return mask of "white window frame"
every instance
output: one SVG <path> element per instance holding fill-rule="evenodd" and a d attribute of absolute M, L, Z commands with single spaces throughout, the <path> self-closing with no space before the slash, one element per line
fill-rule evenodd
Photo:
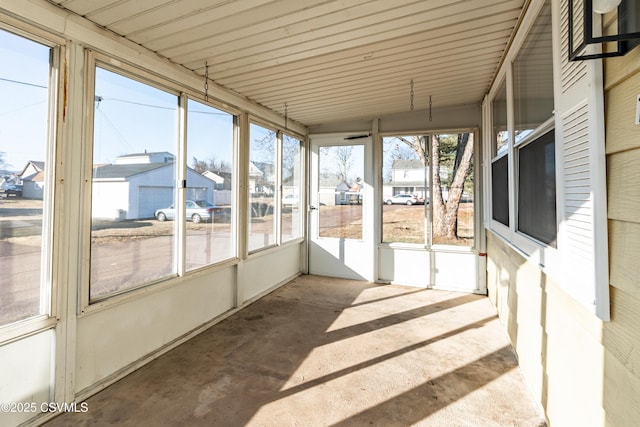
<path fill-rule="evenodd" d="M 384 156 L 384 139 L 391 137 L 414 136 L 426 136 L 428 139 L 428 164 L 424 167 L 430 170 L 431 166 L 432 135 L 439 134 L 449 134 L 458 133 L 455 131 L 447 132 L 426 131 L 422 132 L 392 132 L 380 133 L 379 155 L 380 161 L 380 173 L 378 189 L 377 193 L 380 201 L 379 228 L 379 240 L 377 244 L 379 248 L 389 248 L 423 250 L 427 251 L 432 249 L 432 232 L 431 228 L 432 218 L 432 205 L 430 199 L 428 205 L 424 205 L 425 212 L 424 225 L 424 234 L 422 243 L 412 243 L 392 241 L 383 241 L 384 233 L 384 214 L 383 210 L 384 186 L 383 166 Z M 431 173 L 426 172 L 425 187 L 425 192 L 431 197 L 433 193 Z M 451 245 L 435 245 L 441 249 L 466 250 L 470 247 L 462 246 L 458 247 Z M 474 244 L 471 248 L 475 247 L 475 229 L 474 232 Z M 475 149 L 474 156 L 473 160 L 475 163 Z M 475 135 L 473 131 L 468 132 Z"/>
<path fill-rule="evenodd" d="M 40 314 L 0 326 L 0 345 L 4 345 L 45 330 L 54 328 L 58 322 L 58 300 L 60 296 L 59 281 L 53 276 L 59 273 L 57 266 L 53 259 L 54 248 L 61 233 L 61 215 L 59 205 L 55 199 L 58 185 L 56 177 L 60 172 L 57 167 L 56 155 L 58 151 L 58 140 L 62 131 L 58 122 L 62 120 L 64 100 L 58 95 L 64 92 L 64 81 L 60 77 L 60 68 L 64 61 L 66 49 L 66 41 L 62 38 L 17 20 L 7 19 L 8 23 L 0 22 L 0 29 L 33 42 L 41 44 L 50 48 L 52 52 L 49 63 L 49 72 L 47 106 L 47 140 L 45 149 L 46 183 L 44 190 L 42 228 L 41 260 L 40 273 Z"/>
<path fill-rule="evenodd" d="M 518 229 L 518 196 L 519 198 L 518 185 L 520 177 L 518 168 L 519 152 L 520 149 L 538 140 L 538 138 L 550 131 L 555 129 L 555 117 L 551 117 L 538 127 L 529 135 L 514 146 L 511 153 L 514 159 L 514 174 L 510 179 L 512 179 L 515 187 L 513 192 L 515 205 L 515 218 L 513 223 L 510 227 L 512 232 L 512 243 L 521 251 L 528 255 L 531 261 L 535 263 L 545 271 L 550 267 L 556 271 L 558 267 L 555 261 L 560 257 L 557 248 L 540 241 Z M 558 195 L 556 193 L 556 240 L 558 239 L 559 223 Z M 557 160 L 555 168 L 557 171 L 558 165 Z M 556 180 L 556 188 L 560 185 Z"/>
<path fill-rule="evenodd" d="M 488 228 L 507 241 L 511 241 L 513 237 L 514 211 L 514 207 L 513 200 L 515 196 L 515 187 L 512 178 L 514 174 L 513 147 L 514 122 L 513 103 L 513 80 L 511 66 L 503 67 L 502 72 L 496 76 L 495 82 L 500 82 L 493 85 L 487 99 L 488 99 L 486 111 L 488 116 L 486 121 L 488 129 L 485 132 L 485 139 L 491 142 L 485 145 L 485 158 L 490 159 L 486 177 L 486 194 L 489 195 L 486 202 L 487 212 Z M 506 225 L 494 219 L 493 218 L 492 189 L 492 166 L 493 162 L 504 157 L 507 157 L 508 169 L 508 203 L 509 225 Z M 506 89 L 507 119 L 507 129 L 508 139 L 505 151 L 499 155 L 493 155 L 493 149 L 495 136 L 493 130 L 493 110 L 492 105 L 503 83 Z M 510 62 L 504 62 L 510 66 Z"/>
<path fill-rule="evenodd" d="M 95 119 L 93 106 L 95 98 L 95 83 L 96 69 L 100 68 L 168 93 L 176 97 L 176 108 L 179 114 L 178 125 L 179 130 L 183 127 L 182 121 L 183 108 L 180 104 L 180 92 L 161 80 L 147 72 L 111 57 L 94 51 L 87 51 L 87 78 L 85 111 L 91 111 L 86 127 L 85 140 L 90 142 L 85 153 L 85 179 L 87 183 L 84 194 L 83 207 L 85 224 L 83 226 L 83 248 L 82 252 L 84 257 L 81 293 L 81 313 L 86 312 L 88 308 L 102 308 L 109 305 L 111 300 L 134 293 L 139 290 L 150 288 L 159 283 L 165 283 L 179 276 L 178 272 L 179 262 L 178 251 L 182 249 L 179 240 L 175 241 L 173 259 L 174 264 L 172 275 L 150 281 L 128 289 L 110 293 L 91 300 L 90 295 L 92 203 L 93 184 L 92 180 L 93 170 L 94 132 Z M 179 201 L 181 193 L 178 189 L 178 183 L 182 182 L 183 173 L 178 164 L 180 157 L 178 153 L 174 170 L 174 177 L 176 184 L 174 188 L 174 200 Z M 174 221 L 174 239 L 180 235 L 180 226 L 184 213 L 178 210 L 176 221 Z M 181 135 L 176 135 L 175 147 L 177 151 L 181 150 Z"/>
<path fill-rule="evenodd" d="M 237 223 L 238 209 L 238 174 L 239 119 L 240 111 L 220 101 L 209 98 L 205 100 L 200 94 L 177 85 L 171 81 L 162 79 L 153 73 L 100 52 L 87 50 L 85 56 L 85 111 L 89 111 L 84 128 L 84 139 L 91 142 L 83 154 L 85 184 L 81 202 L 84 214 L 82 219 L 81 236 L 82 269 L 78 313 L 80 317 L 88 313 L 103 310 L 150 293 L 159 292 L 168 287 L 178 286 L 183 282 L 185 277 L 202 274 L 203 271 L 216 271 L 238 263 L 238 227 Z M 232 233 L 235 244 L 234 253 L 230 258 L 189 271 L 185 267 L 186 226 L 184 222 L 185 208 L 182 202 L 176 213 L 177 218 L 174 222 L 174 274 L 166 277 L 144 283 L 136 287 L 116 292 L 90 300 L 90 263 L 91 233 L 93 149 L 94 127 L 93 106 L 95 94 L 95 71 L 98 67 L 176 96 L 177 102 L 176 107 L 179 115 L 176 139 L 176 157 L 174 199 L 179 203 L 185 199 L 185 192 L 181 184 L 186 177 L 186 126 L 187 100 L 192 99 L 230 114 L 234 117 L 234 145 L 233 149 L 234 173 L 234 193 L 231 198 L 236 205 L 235 217 L 232 226 Z"/>
<path fill-rule="evenodd" d="M 379 153 L 380 159 L 380 168 L 382 168 L 383 148 L 383 139 L 388 137 L 409 136 L 427 136 L 429 141 L 428 154 L 428 168 L 432 167 L 431 163 L 432 139 L 433 135 L 449 135 L 467 133 L 473 137 L 474 150 L 472 159 L 474 179 L 474 215 L 473 224 L 474 230 L 473 245 L 468 246 L 444 244 L 440 243 L 434 244 L 432 228 L 433 216 L 433 205 L 430 201 L 426 209 L 424 243 L 382 242 L 383 232 L 383 221 L 382 208 L 380 208 L 379 235 L 378 247 L 432 251 L 443 251 L 461 253 L 477 252 L 481 248 L 480 235 L 481 223 L 479 217 L 481 210 L 479 203 L 479 188 L 481 175 L 479 142 L 480 136 L 478 129 L 470 128 L 454 128 L 450 129 L 404 132 L 388 132 L 380 133 Z M 433 195 L 433 181 L 431 173 L 427 173 L 425 191 Z M 378 197 L 382 202 L 383 194 L 383 179 L 381 170 L 378 185 Z"/>
<path fill-rule="evenodd" d="M 587 63 L 588 72 L 587 87 L 596 94 L 584 94 L 585 102 L 591 103 L 589 109 L 589 134 L 592 152 L 590 159 L 593 200 L 593 224 L 594 232 L 591 242 L 593 246 L 593 271 L 588 279 L 590 283 L 577 287 L 569 263 L 565 261 L 570 257 L 564 221 L 564 178 L 562 113 L 567 111 L 567 97 L 560 85 L 566 55 L 561 42 L 561 28 L 567 24 L 562 19 L 561 1 L 550 0 L 553 32 L 554 103 L 555 107 L 554 114 L 529 135 L 517 144 L 513 144 L 514 126 L 513 79 L 512 64 L 545 4 L 545 0 L 532 0 L 529 4 L 519 29 L 485 100 L 483 111 L 487 116 L 484 120 L 486 127 L 484 137 L 492 144 L 485 144 L 484 157 L 491 160 L 484 169 L 484 175 L 487 183 L 485 196 L 486 210 L 485 227 L 496 235 L 514 250 L 550 277 L 570 295 L 603 320 L 609 320 L 609 312 L 606 213 L 606 180 L 603 162 L 599 161 L 603 151 L 603 130 L 604 116 L 601 95 L 602 88 L 601 65 L 593 61 Z M 517 158 L 518 150 L 551 129 L 555 129 L 556 147 L 556 199 L 557 249 L 536 240 L 517 230 Z M 509 228 L 492 219 L 491 173 L 493 132 L 491 116 L 492 104 L 501 80 L 507 78 L 509 150 L 509 177 L 510 223 Z M 562 107 L 565 111 L 557 112 Z"/>
<path fill-rule="evenodd" d="M 279 219 L 281 210 L 280 206 L 280 195 L 278 190 L 281 182 L 281 133 L 276 126 L 251 116 L 249 118 L 249 125 L 247 131 L 249 138 L 249 143 L 246 148 L 247 152 L 246 176 L 247 188 L 246 201 L 247 199 L 247 210 L 244 220 L 247 224 L 246 243 L 247 255 L 251 255 L 277 247 L 280 243 L 280 223 Z M 274 230 L 273 228 L 274 239 L 273 243 L 253 249 L 249 249 L 250 228 L 249 226 L 251 219 L 251 197 L 252 189 L 248 187 L 250 180 L 250 171 L 251 129 L 251 125 L 255 125 L 267 130 L 275 133 L 275 164 L 273 165 L 275 173 L 274 194 L 273 200 Z"/>
<path fill-rule="evenodd" d="M 188 150 L 188 124 L 187 117 L 189 112 L 188 107 L 188 101 L 192 100 L 231 115 L 233 119 L 232 176 L 232 190 L 231 194 L 232 206 L 232 212 L 230 228 L 232 245 L 231 256 L 222 260 L 186 271 L 186 221 L 181 221 L 183 229 L 182 235 L 178 242 L 182 247 L 180 254 L 179 261 L 180 265 L 178 270 L 180 276 L 184 276 L 196 273 L 203 270 L 215 269 L 239 263 L 238 246 L 238 219 L 239 206 L 238 202 L 239 184 L 238 175 L 240 174 L 238 150 L 239 142 L 239 111 L 231 112 L 228 106 L 211 99 L 187 94 L 183 92 L 180 97 L 185 99 L 181 103 L 184 116 L 181 120 L 180 138 L 182 139 L 178 156 L 184 179 L 187 179 L 187 166 L 188 160 L 186 157 Z M 184 203 L 186 198 L 185 191 L 178 191 L 184 196 L 181 202 L 183 207 L 180 211 L 184 216 L 185 212 Z"/>
<path fill-rule="evenodd" d="M 300 222 L 298 228 L 298 236 L 284 241 L 281 230 L 279 234 L 279 244 L 283 245 L 291 243 L 299 243 L 304 240 L 305 232 L 306 205 L 305 176 L 306 176 L 304 167 L 305 149 L 304 138 L 299 136 L 288 130 L 280 131 L 280 137 L 282 149 L 281 152 L 284 156 L 284 140 L 285 136 L 291 138 L 296 139 L 299 143 L 300 152 L 299 159 L 297 166 L 299 168 L 300 176 L 300 181 L 298 191 L 298 195 L 300 215 Z M 281 158 L 280 162 L 279 177 L 280 181 L 277 192 L 280 198 L 279 203 L 280 209 L 282 209 L 283 191 L 282 177 L 281 175 L 283 162 Z M 282 210 L 279 217 L 279 222 L 282 223 Z"/>
<path fill-rule="evenodd" d="M 550 273 L 558 268 L 558 252 L 556 248 L 539 241 L 518 230 L 518 157 L 519 149 L 536 140 L 547 132 L 555 128 L 555 119 L 554 114 L 521 141 L 515 142 L 515 112 L 513 63 L 517 57 L 544 4 L 544 0 L 539 0 L 536 4 L 532 4 L 510 49 L 500 72 L 497 76 L 488 95 L 487 109 L 491 120 L 487 119 L 487 123 L 491 123 L 491 128 L 485 133 L 490 142 L 485 152 L 491 160 L 487 174 L 487 205 L 489 229 L 504 240 L 514 249 L 544 271 Z M 492 204 L 492 183 L 491 163 L 505 156 L 508 158 L 509 200 L 509 225 L 507 226 L 493 219 Z M 506 85 L 507 105 L 507 122 L 508 142 L 506 151 L 500 155 L 492 156 L 492 151 L 494 143 L 492 105 L 504 81 Z M 560 215 L 558 208 L 558 193 L 556 199 L 556 227 L 559 232 L 558 222 Z M 561 183 L 556 182 L 556 188 Z M 556 171 L 558 166 L 556 160 Z"/>
<path fill-rule="evenodd" d="M 249 115 L 249 127 L 247 130 L 249 137 L 249 143 L 246 148 L 247 151 L 246 158 L 247 159 L 245 180 L 248 188 L 250 168 L 250 151 L 251 141 L 250 128 L 252 124 L 259 126 L 269 131 L 275 132 L 276 144 L 275 151 L 276 155 L 274 164 L 276 179 L 274 186 L 273 214 L 275 218 L 274 241 L 272 244 L 249 250 L 249 229 L 248 224 L 251 219 L 250 212 L 251 188 L 246 193 L 247 207 L 246 214 L 243 220 L 247 222 L 247 229 L 245 246 L 247 249 L 247 256 L 251 256 L 283 246 L 294 244 L 298 244 L 305 240 L 306 220 L 306 213 L 303 216 L 301 223 L 301 233 L 300 237 L 283 241 L 282 236 L 282 167 L 283 145 L 283 138 L 285 134 L 300 141 L 300 169 L 302 173 L 300 187 L 300 196 L 302 201 L 301 208 L 306 212 L 304 196 L 307 193 L 304 190 L 306 181 L 304 178 L 306 175 L 304 168 L 305 150 L 305 144 L 306 138 L 292 131 L 279 126 L 255 116 Z"/>

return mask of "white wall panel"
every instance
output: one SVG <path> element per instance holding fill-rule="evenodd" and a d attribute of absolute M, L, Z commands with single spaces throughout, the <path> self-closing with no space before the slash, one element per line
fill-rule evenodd
<path fill-rule="evenodd" d="M 96 384 L 111 375 L 188 333 L 233 308 L 234 296 L 235 268 L 231 267 L 212 274 L 199 274 L 192 278 L 185 279 L 182 283 L 136 298 L 130 299 L 118 305 L 111 305 L 108 309 L 91 312 L 78 319 L 77 326 L 77 368 L 76 393 Z"/>
<path fill-rule="evenodd" d="M 300 245 L 294 244 L 279 248 L 277 251 L 266 251 L 262 253 L 259 252 L 249 257 L 243 264 L 243 300 L 247 301 L 268 291 L 274 287 L 298 275 L 300 271 Z"/>
<path fill-rule="evenodd" d="M 416 248 L 402 248 L 381 246 L 379 250 L 379 266 L 378 281 L 421 287 L 432 287 L 440 289 L 456 290 L 466 292 L 482 292 L 478 279 L 478 253 L 472 252 L 439 250 L 435 249 L 431 250 Z"/>
<path fill-rule="evenodd" d="M 379 252 L 379 266 L 378 281 L 389 282 L 396 284 L 426 287 L 430 285 L 430 253 L 423 249 L 409 249 L 385 247 L 380 247 Z"/>
<path fill-rule="evenodd" d="M 5 426 L 16 425 L 27 420 L 40 411 L 41 405 L 52 400 L 52 361 L 55 337 L 53 330 L 48 330 L 43 332 L 0 347 L 0 402 L 3 406 L 0 412 L 0 425 Z M 29 405 L 26 411 L 24 409 L 23 404 Z"/>
<path fill-rule="evenodd" d="M 433 262 L 435 267 L 434 276 L 434 287 L 440 289 L 458 290 L 466 292 L 470 292 L 479 291 L 479 283 L 477 277 L 477 272 L 478 254 L 473 252 L 464 253 L 462 252 L 456 252 L 434 251 L 434 255 Z"/>

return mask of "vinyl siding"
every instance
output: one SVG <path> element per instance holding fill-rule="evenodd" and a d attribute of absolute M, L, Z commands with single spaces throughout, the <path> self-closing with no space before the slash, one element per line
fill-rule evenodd
<path fill-rule="evenodd" d="M 604 402 L 607 426 L 623 426 L 640 425 L 640 316 L 640 243 L 640 125 L 635 125 L 636 97 L 640 92 L 640 48 L 636 48 L 624 57 L 608 59 L 605 63 L 605 104 L 607 171 L 610 275 L 611 321 L 604 324 L 603 341 L 606 351 L 604 371 Z"/>
<path fill-rule="evenodd" d="M 605 61 L 605 110 L 609 244 L 611 321 L 603 322 L 568 295 L 536 266 L 529 262 L 501 239 L 489 232 L 487 238 L 488 263 L 487 268 L 488 291 L 518 355 L 521 367 L 534 396 L 544 408 L 550 427 L 568 425 L 622 427 L 640 425 L 640 285 L 640 132 L 640 125 L 635 125 L 636 97 L 640 92 L 640 47 L 623 57 Z"/>

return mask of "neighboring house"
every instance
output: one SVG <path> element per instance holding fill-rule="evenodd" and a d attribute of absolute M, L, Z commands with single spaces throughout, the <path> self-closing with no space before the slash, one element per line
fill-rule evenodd
<path fill-rule="evenodd" d="M 223 184 L 221 188 L 216 187 L 219 190 L 226 190 L 231 191 L 233 186 L 232 173 L 230 172 L 224 172 L 220 171 L 215 174 L 217 175 L 223 179 Z"/>
<path fill-rule="evenodd" d="M 334 204 L 337 205 L 345 205 L 350 204 L 351 195 L 351 187 L 348 183 L 343 181 L 338 184 L 335 188 L 334 197 L 335 197 Z"/>
<path fill-rule="evenodd" d="M 151 152 L 147 153 L 146 151 L 143 153 L 136 153 L 124 155 L 119 157 L 114 160 L 114 164 L 121 165 L 126 164 L 130 164 L 171 163 L 175 162 L 175 155 L 168 152 Z"/>
<path fill-rule="evenodd" d="M 327 206 L 331 206 L 335 205 L 336 201 L 336 191 L 340 191 L 341 186 L 342 182 L 336 178 L 332 178 L 326 177 L 321 176 L 319 182 L 319 187 L 318 202 L 320 206 L 326 205 Z M 341 187 L 347 189 L 350 187 L 345 184 L 346 185 Z"/>
<path fill-rule="evenodd" d="M 275 169 L 274 164 L 262 162 L 250 162 L 249 177 L 249 188 L 251 192 L 258 193 L 262 193 L 266 195 L 272 195 L 274 191 L 273 184 L 275 181 Z"/>
<path fill-rule="evenodd" d="M 221 176 L 214 172 L 208 170 L 201 174 L 215 182 L 217 190 L 221 190 L 225 188 L 224 187 L 225 178 Z"/>
<path fill-rule="evenodd" d="M 212 203 L 220 206 L 227 205 L 231 205 L 232 201 L 232 191 L 231 193 L 232 186 L 232 174 L 229 172 L 220 172 L 216 173 L 211 171 L 206 171 L 201 175 L 215 182 L 215 186 Z"/>
<path fill-rule="evenodd" d="M 40 171 L 36 173 L 27 177 L 23 177 L 22 182 L 23 187 L 22 194 L 22 198 L 33 199 L 37 199 L 41 200 L 44 199 L 44 191 L 45 175 L 45 171 Z"/>
<path fill-rule="evenodd" d="M 319 186 L 319 199 L 318 201 L 320 205 L 329 206 L 337 205 L 360 204 L 362 203 L 362 190 L 363 184 L 361 180 L 351 183 L 334 178 L 324 177 L 320 179 Z"/>
<path fill-rule="evenodd" d="M 421 161 L 417 159 L 411 159 L 409 160 L 394 160 L 392 164 L 391 181 L 383 183 L 383 200 L 399 194 L 411 194 L 426 199 L 426 195 L 425 186 L 429 168 L 425 167 Z"/>
<path fill-rule="evenodd" d="M 300 185 L 299 183 L 301 179 L 299 170 L 293 168 L 291 169 L 283 169 L 282 184 L 282 197 L 284 198 L 288 196 L 294 200 L 298 200 L 300 196 L 299 191 Z"/>
<path fill-rule="evenodd" d="M 22 180 L 29 176 L 34 175 L 38 172 L 45 170 L 45 162 L 41 161 L 29 161 L 22 171 L 19 175 Z"/>
<path fill-rule="evenodd" d="M 170 206 L 174 201 L 175 188 L 173 184 L 175 181 L 174 162 L 131 164 L 115 164 L 96 166 L 93 173 L 92 216 L 96 218 L 125 220 L 153 218 L 156 210 Z M 189 168 L 187 172 L 188 186 L 186 199 L 214 201 L 215 182 Z"/>
<path fill-rule="evenodd" d="M 383 183 L 383 200 L 399 194 L 410 194 L 425 200 L 429 200 L 429 195 L 427 179 L 430 179 L 430 170 L 429 165 L 425 167 L 421 161 L 417 159 L 411 159 L 409 160 L 396 160 L 392 162 L 391 180 L 387 182 Z M 440 165 L 439 170 L 440 179 L 444 181 L 449 178 L 450 168 L 444 165 Z M 442 193 L 445 201 L 448 197 L 448 189 L 444 183 L 442 185 Z M 462 200 L 470 200 L 470 194 L 464 193 Z"/>
<path fill-rule="evenodd" d="M 20 184 L 19 179 L 19 177 L 15 174 L 9 171 L 2 171 L 2 176 L 0 176 L 0 189 L 4 189 L 11 185 L 16 185 Z"/>
<path fill-rule="evenodd" d="M 23 186 L 23 190 L 22 197 L 30 199 L 38 199 L 42 200 L 44 197 L 45 167 L 45 163 L 41 161 L 29 161 L 25 167 L 19 175 L 19 179 Z"/>
<path fill-rule="evenodd" d="M 249 164 L 249 192 L 259 192 L 258 188 L 258 184 L 263 178 L 264 173 L 251 161 Z"/>

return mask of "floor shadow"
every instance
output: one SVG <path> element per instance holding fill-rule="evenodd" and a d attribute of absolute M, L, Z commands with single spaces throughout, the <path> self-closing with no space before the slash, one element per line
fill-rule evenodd
<path fill-rule="evenodd" d="M 381 425 L 380 420 L 391 421 L 389 425 L 408 426 L 426 420 L 430 416 L 466 396 L 479 389 L 515 368 L 515 364 L 506 364 L 505 359 L 513 358 L 513 353 L 509 346 L 500 349 L 458 369 L 428 381 L 402 394 L 389 399 L 382 403 L 332 425 L 332 426 Z M 471 425 L 479 425 L 474 419 L 478 416 L 469 412 L 467 422 Z M 463 425 L 460 421 L 452 420 L 451 425 Z M 389 420 L 389 414 L 393 414 L 391 420 Z"/>
<path fill-rule="evenodd" d="M 471 302 L 476 301 L 481 298 L 475 295 L 464 295 L 449 299 L 425 306 L 390 314 L 367 322 L 355 324 L 328 332 L 328 340 L 333 341 L 348 337 L 369 332 L 372 330 L 389 327 L 403 322 L 437 313 L 437 312 L 450 309 L 457 306 Z"/>
<path fill-rule="evenodd" d="M 487 324 L 487 322 L 497 319 L 497 316 L 492 316 L 470 324 L 452 331 L 402 348 L 385 354 L 383 356 L 375 357 L 363 362 L 355 364 L 345 369 L 338 370 L 331 373 L 296 386 L 283 390 L 274 397 L 275 400 L 288 396 L 339 378 L 352 373 L 386 361 L 402 355 L 402 354 L 413 351 L 457 335 L 471 329 L 479 328 Z"/>
<path fill-rule="evenodd" d="M 477 390 L 517 367 L 514 355 L 507 347 L 481 352 L 486 355 L 474 360 L 470 356 L 482 346 L 492 324 L 502 345 L 506 342 L 492 310 L 478 311 L 475 303 L 484 297 L 441 291 L 407 292 L 407 288 L 319 277 L 302 276 L 143 367 L 87 400 L 89 412 L 65 414 L 51 421 L 47 426 L 86 425 L 151 426 L 162 425 L 217 426 L 274 425 L 328 425 L 332 423 L 340 425 L 406 425 L 420 420 Z M 393 391 L 407 381 L 416 382 L 415 386 L 402 392 Z M 498 400 L 509 406 L 513 396 L 501 396 Z M 346 326 L 331 330 L 335 322 L 346 322 Z M 393 424 L 401 412 L 403 424 Z M 387 314 L 374 318 L 378 310 Z M 444 364 L 457 367 L 443 369 Z"/>
<path fill-rule="evenodd" d="M 420 288 L 422 289 L 412 290 L 394 295 L 393 296 L 383 297 L 373 300 L 369 300 L 357 303 L 350 304 L 350 308 L 371 304 L 376 302 L 380 302 L 392 299 L 403 297 L 414 294 L 416 294 L 427 291 L 427 289 Z"/>

